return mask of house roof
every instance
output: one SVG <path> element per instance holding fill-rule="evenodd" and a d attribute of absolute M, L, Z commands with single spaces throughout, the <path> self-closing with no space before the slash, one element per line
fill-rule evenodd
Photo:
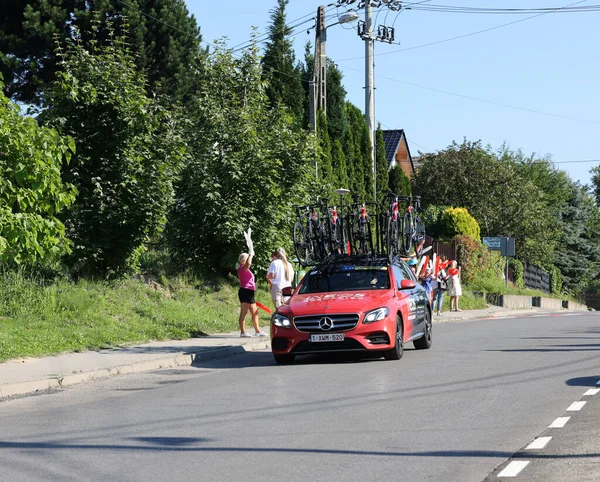
<path fill-rule="evenodd" d="M 385 146 L 386 158 L 389 167 L 395 160 L 395 156 L 400 144 L 404 138 L 406 146 L 409 161 L 411 165 L 412 170 L 414 173 L 414 168 L 413 161 L 405 134 L 404 129 L 394 129 L 392 130 L 383 130 L 383 135 Z"/>

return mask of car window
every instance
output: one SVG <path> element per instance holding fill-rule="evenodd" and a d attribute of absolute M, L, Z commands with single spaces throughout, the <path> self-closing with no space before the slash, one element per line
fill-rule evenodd
<path fill-rule="evenodd" d="M 402 280 L 410 280 L 416 282 L 416 278 L 410 269 L 406 265 L 400 264 L 398 265 L 393 265 L 394 274 L 396 279 L 397 287 L 400 288 L 400 284 Z"/>
<path fill-rule="evenodd" d="M 307 273 L 298 294 L 305 294 L 325 292 L 348 291 L 384 289 L 390 289 L 390 279 L 387 266 L 362 266 L 345 265 L 341 266 L 316 268 Z"/>

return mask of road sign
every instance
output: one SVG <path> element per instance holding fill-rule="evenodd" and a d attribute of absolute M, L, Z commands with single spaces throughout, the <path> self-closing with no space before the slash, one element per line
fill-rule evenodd
<path fill-rule="evenodd" d="M 515 256 L 515 238 L 511 237 L 483 237 L 483 243 L 491 250 L 495 250 L 500 251 L 501 256 L 508 256 L 510 257 Z"/>
<path fill-rule="evenodd" d="M 502 243 L 505 238 L 501 237 L 483 237 L 483 244 L 484 244 L 491 250 L 498 250 L 500 251 L 502 247 Z"/>

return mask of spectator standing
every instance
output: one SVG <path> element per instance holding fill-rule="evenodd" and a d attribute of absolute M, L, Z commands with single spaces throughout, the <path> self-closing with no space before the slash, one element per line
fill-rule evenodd
<path fill-rule="evenodd" d="M 448 292 L 450 297 L 450 303 L 451 307 L 450 311 L 458 312 L 463 311 L 459 307 L 459 297 L 462 296 L 462 290 L 460 278 L 460 271 L 457 267 L 457 262 L 453 260 L 447 274 L 451 275 L 450 276 L 449 284 L 449 288 Z"/>
<path fill-rule="evenodd" d="M 279 308 L 283 304 L 282 293 L 282 289 L 286 287 L 291 287 L 294 274 L 293 266 L 288 262 L 286 253 L 283 248 L 278 248 L 274 253 L 275 258 L 270 264 L 267 275 L 267 279 L 272 283 L 271 290 L 271 297 L 274 304 L 275 308 Z"/>
<path fill-rule="evenodd" d="M 431 268 L 427 268 L 423 276 L 419 276 L 419 280 L 421 284 L 426 290 L 428 299 L 430 304 L 432 303 L 433 287 L 433 283 L 434 279 L 433 275 L 433 271 Z"/>
<path fill-rule="evenodd" d="M 268 336 L 266 333 L 262 332 L 259 325 L 258 308 L 255 301 L 255 280 L 254 275 L 250 270 L 254 254 L 253 243 L 251 239 L 251 229 L 249 228 L 247 233 L 244 233 L 248 248 L 248 253 L 242 253 L 239 255 L 238 262 L 236 266 L 240 287 L 238 292 L 238 296 L 240 303 L 240 314 L 239 319 L 240 337 L 252 337 L 245 329 L 245 321 L 246 315 L 250 312 L 253 325 L 257 336 L 263 337 Z"/>
<path fill-rule="evenodd" d="M 436 313 L 437 317 L 441 315 L 443 307 L 443 301 L 445 294 L 448 289 L 449 276 L 444 269 L 440 269 L 437 276 L 432 283 L 433 289 L 433 303 L 432 307 Z"/>

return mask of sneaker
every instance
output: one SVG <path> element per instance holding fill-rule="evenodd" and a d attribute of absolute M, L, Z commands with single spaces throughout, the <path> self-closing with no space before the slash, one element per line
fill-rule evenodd
<path fill-rule="evenodd" d="M 262 331 L 258 331 L 260 332 L 257 332 L 255 336 L 260 337 L 266 337 L 269 335 Z"/>
<path fill-rule="evenodd" d="M 441 316 L 441 312 L 437 312 L 436 314 L 437 316 Z"/>
<path fill-rule="evenodd" d="M 253 336 L 248 333 L 240 333 L 240 337 L 243 338 L 249 338 Z"/>

